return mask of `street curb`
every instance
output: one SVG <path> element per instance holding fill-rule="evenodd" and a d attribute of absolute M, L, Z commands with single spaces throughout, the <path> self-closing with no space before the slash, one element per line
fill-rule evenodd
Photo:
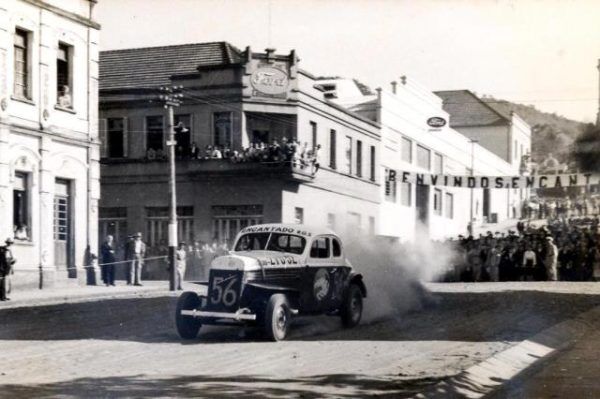
<path fill-rule="evenodd" d="M 0 312 L 19 309 L 68 304 L 81 303 L 105 300 L 144 298 L 152 298 L 168 296 L 178 296 L 179 292 L 174 292 L 160 288 L 152 289 L 153 288 L 144 290 L 125 292 L 97 293 L 86 293 L 71 295 L 65 292 L 65 296 L 60 296 L 49 298 L 41 298 L 25 299 L 20 301 L 16 301 L 0 306 Z"/>
<path fill-rule="evenodd" d="M 490 394 L 518 375 L 524 372 L 534 364 L 572 345 L 573 341 L 578 339 L 585 334 L 588 330 L 600 327 L 600 305 L 590 310 L 548 328 L 530 338 L 494 355 L 487 359 L 442 382 L 437 384 L 423 393 L 417 394 L 413 398 L 442 398 L 455 397 L 480 398 Z"/>

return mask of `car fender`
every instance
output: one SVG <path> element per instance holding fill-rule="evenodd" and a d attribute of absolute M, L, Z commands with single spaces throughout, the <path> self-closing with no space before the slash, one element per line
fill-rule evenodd
<path fill-rule="evenodd" d="M 358 285 L 361 291 L 363 297 L 366 298 L 367 296 L 367 289 L 365 284 L 364 283 L 363 279 L 363 275 L 359 273 L 351 273 L 350 277 L 349 275 L 348 288 L 351 284 L 355 284 Z"/>

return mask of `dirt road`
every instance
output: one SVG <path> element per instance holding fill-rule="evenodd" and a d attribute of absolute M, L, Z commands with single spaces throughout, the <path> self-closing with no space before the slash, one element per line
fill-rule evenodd
<path fill-rule="evenodd" d="M 257 330 L 246 330 L 244 338 L 236 328 L 203 328 L 198 340 L 182 343 L 173 327 L 174 298 L 144 298 L 99 301 L 25 309 L 0 311 L 0 397 L 136 397 L 147 396 L 178 397 L 276 397 L 280 398 L 341 397 L 402 397 L 412 395 L 487 358 L 492 355 L 557 323 L 600 304 L 599 286 L 579 287 L 538 286 L 480 285 L 429 285 L 433 292 L 427 306 L 403 315 L 362 325 L 352 330 L 340 330 L 338 319 L 325 317 L 298 319 L 289 340 L 278 343 L 265 342 Z"/>

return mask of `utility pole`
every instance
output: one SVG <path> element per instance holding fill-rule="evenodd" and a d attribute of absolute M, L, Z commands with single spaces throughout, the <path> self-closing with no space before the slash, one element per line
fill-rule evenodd
<path fill-rule="evenodd" d="M 161 93 L 159 97 L 164 103 L 164 108 L 167 109 L 168 127 L 168 139 L 166 142 L 168 149 L 168 155 L 170 171 L 169 176 L 169 191 L 170 195 L 169 210 L 168 240 L 169 246 L 168 250 L 169 270 L 169 288 L 172 292 L 176 290 L 176 249 L 178 245 L 178 240 L 177 235 L 178 231 L 177 224 L 177 219 L 176 182 L 175 157 L 175 150 L 176 142 L 175 137 L 174 114 L 173 108 L 180 105 L 183 94 L 181 94 L 182 86 L 160 87 Z"/>
<path fill-rule="evenodd" d="M 471 187 L 470 192 L 470 220 L 469 218 L 470 232 L 468 232 L 472 235 L 474 231 L 474 189 L 475 188 Z M 475 139 L 468 139 L 471 144 L 471 159 L 470 172 L 470 176 L 474 176 L 474 144 L 479 141 Z"/>

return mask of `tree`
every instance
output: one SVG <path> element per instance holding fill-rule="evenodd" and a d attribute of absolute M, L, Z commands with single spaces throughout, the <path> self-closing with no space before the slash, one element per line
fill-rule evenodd
<path fill-rule="evenodd" d="M 600 127 L 592 124 L 588 124 L 583 132 L 577 137 L 573 146 L 573 155 L 580 169 L 585 172 L 600 172 Z"/>

